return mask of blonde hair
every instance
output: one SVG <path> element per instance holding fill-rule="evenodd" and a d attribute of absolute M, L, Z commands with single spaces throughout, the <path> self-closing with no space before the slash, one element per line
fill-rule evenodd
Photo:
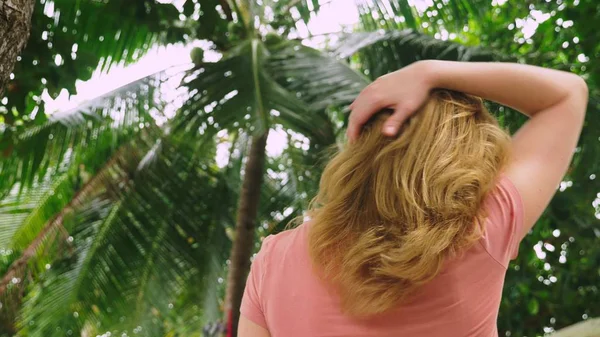
<path fill-rule="evenodd" d="M 358 317 L 382 313 L 396 306 L 416 289 L 436 276 L 447 258 L 455 256 L 482 236 L 484 215 L 480 208 L 485 195 L 490 191 L 508 157 L 510 138 L 488 111 L 480 98 L 446 90 L 438 90 L 433 93 L 425 105 L 405 123 L 397 137 L 385 137 L 380 131 L 389 114 L 381 113 L 366 125 L 357 141 L 339 152 L 327 165 L 321 179 L 319 192 L 312 204 L 308 214 L 312 220 L 309 232 L 309 249 L 313 264 L 324 279 L 334 285 L 340 296 L 344 312 Z"/>

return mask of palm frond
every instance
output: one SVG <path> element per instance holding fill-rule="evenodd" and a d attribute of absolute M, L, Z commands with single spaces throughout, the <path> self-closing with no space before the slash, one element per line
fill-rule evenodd
<path fill-rule="evenodd" d="M 70 198 L 66 199 L 68 202 L 55 201 L 60 207 L 53 207 L 45 202 L 40 203 L 37 210 L 43 210 L 47 212 L 40 212 L 24 219 L 24 221 L 15 232 L 17 236 L 11 240 L 11 244 L 8 248 L 19 247 L 22 251 L 21 256 L 13 262 L 4 274 L 0 282 L 0 297 L 9 286 L 11 280 L 24 272 L 31 260 L 45 248 L 51 245 L 58 231 L 67 232 L 64 223 L 66 218 L 72 214 L 74 210 L 103 189 L 103 185 L 107 182 L 122 181 L 119 176 L 115 174 L 114 167 L 121 161 L 122 166 L 124 153 L 133 156 L 132 147 L 122 146 L 114 155 L 100 170 L 75 193 Z M 52 195 L 55 190 L 51 190 L 48 194 Z M 64 187 L 60 183 L 57 187 Z M 63 195 L 58 195 L 59 200 Z M 42 201 L 48 201 L 45 197 Z M 72 186 L 67 185 L 67 189 Z M 6 218 L 11 217 L 7 214 Z M 74 193 L 70 191 L 65 193 Z M 65 181 L 70 178 L 66 177 Z"/>
<path fill-rule="evenodd" d="M 56 177 L 53 181 L 45 181 L 39 184 L 36 184 L 23 195 L 18 194 L 18 185 L 9 195 L 9 196 L 0 202 L 0 247 L 5 248 L 12 248 L 20 250 L 24 249 L 33 239 L 56 210 L 60 210 L 71 200 L 75 186 L 75 179 L 68 174 Z"/>
<path fill-rule="evenodd" d="M 158 96 L 165 73 L 160 72 L 128 84 L 113 91 L 89 101 L 72 110 L 52 114 L 47 122 L 42 125 L 29 127 L 22 129 L 5 129 L 2 136 L 4 141 L 10 142 L 0 160 L 0 199 L 10 191 L 15 183 L 19 182 L 21 189 L 31 187 L 36 181 L 40 181 L 48 175 L 60 174 L 73 165 L 85 165 L 81 168 L 89 173 L 99 168 L 115 149 L 145 127 L 155 124 L 152 114 L 163 105 Z"/>
<path fill-rule="evenodd" d="M 411 30 L 394 30 L 392 31 L 360 32 L 347 35 L 334 47 L 332 52 L 340 58 L 354 57 L 352 60 L 360 65 L 364 73 L 373 79 L 417 61 L 427 59 L 435 59 L 459 61 L 497 61 L 509 59 L 506 55 L 485 48 L 468 46 L 454 42 L 436 39 L 428 35 L 415 32 Z"/>
<path fill-rule="evenodd" d="M 386 29 L 410 29 L 425 33 L 430 33 L 444 29 L 450 31 L 459 32 L 473 21 L 478 21 L 485 16 L 486 12 L 491 6 L 491 2 L 479 0 L 459 0 L 451 1 L 435 0 L 417 3 L 406 0 L 355 0 L 363 27 L 369 30 Z"/>
<path fill-rule="evenodd" d="M 90 320 L 94 323 L 94 317 L 80 317 L 79 315 L 76 290 L 82 286 L 82 280 L 81 275 L 86 275 L 86 269 L 89 264 L 89 260 L 100 241 L 82 240 L 80 235 L 75 235 L 77 241 L 73 242 L 74 251 L 71 256 L 60 258 L 50 266 L 55 270 L 44 275 L 45 284 L 38 282 L 30 289 L 25 302 L 21 310 L 19 329 L 22 334 L 36 336 L 40 330 L 64 335 L 69 330 L 72 334 L 79 335 L 84 327 Z M 113 204 L 107 200 L 102 201 L 95 201 L 85 205 L 85 210 L 76 216 L 76 221 L 87 224 L 86 231 L 91 231 L 100 227 L 106 219 L 111 219 L 115 211 L 119 209 L 119 204 Z M 48 303 L 51 303 L 52 315 L 47 315 Z"/>
<path fill-rule="evenodd" d="M 288 134 L 288 145 L 279 157 L 269 158 L 267 165 L 267 172 L 266 177 L 260 214 L 261 222 L 269 224 L 265 231 L 261 231 L 265 234 L 282 231 L 295 218 L 302 215 L 309 207 L 310 202 L 318 190 L 322 170 L 329 157 L 331 147 L 325 148 L 316 148 L 314 144 L 310 144 L 310 140 L 298 134 Z"/>
<path fill-rule="evenodd" d="M 222 129 L 234 130 L 242 127 L 256 134 L 264 133 L 274 120 L 273 116 L 280 115 L 275 119 L 285 120 L 290 126 L 297 127 L 314 138 L 324 137 L 318 132 L 314 132 L 314 125 L 319 122 L 319 116 L 310 114 L 309 107 L 295 95 L 285 89 L 273 79 L 267 67 L 270 52 L 260 40 L 253 39 L 244 42 L 232 50 L 220 61 L 213 63 L 206 63 L 191 71 L 183 81 L 190 92 L 190 98 L 176 118 L 176 130 L 196 135 L 200 134 L 202 138 L 209 139 Z"/>
<path fill-rule="evenodd" d="M 119 176 L 110 171 L 116 161 L 127 162 L 121 159 L 124 153 L 131 157 L 136 151 L 130 147 L 125 153 L 124 143 L 135 135 L 138 139 L 151 133 L 152 128 L 146 126 L 141 132 L 137 132 L 139 120 L 127 120 L 128 116 L 137 116 L 124 111 L 120 114 L 118 109 L 129 109 L 125 97 L 118 95 L 108 95 L 88 103 L 89 110 L 101 111 L 99 115 L 89 114 L 91 121 L 78 117 L 86 113 L 87 109 L 80 109 L 60 115 L 46 125 L 34 129 L 30 128 L 21 134 L 21 140 L 34 139 L 46 129 L 73 131 L 80 132 L 85 135 L 84 139 L 70 143 L 57 160 L 57 168 L 44 167 L 45 172 L 41 181 L 35 181 L 28 187 L 26 181 L 18 183 L 0 204 L 1 213 L 0 218 L 3 226 L 2 247 L 17 251 L 19 255 L 4 272 L 0 285 L 0 294 L 4 294 L 8 289 L 7 295 L 10 300 L 20 301 L 20 297 L 15 299 L 10 298 L 14 292 L 11 288 L 24 289 L 25 283 L 13 281 L 22 279 L 26 275 L 37 277 L 50 263 L 64 255 L 65 241 L 68 237 L 68 229 L 64 226 L 74 211 L 90 198 L 104 191 L 115 193 L 106 189 L 106 181 L 120 180 Z M 116 91 L 121 94 L 128 93 L 135 97 L 141 91 L 127 92 L 131 87 Z M 79 151 L 80 156 L 71 155 L 73 150 Z M 105 167 L 101 168 L 94 167 L 100 164 Z M 111 116 L 103 120 L 102 116 Z M 120 145 L 120 151 L 114 148 Z M 25 200 L 28 204 L 19 204 Z M 2 297 L 6 303 L 7 296 Z M 111 107 L 103 106 L 103 102 Z"/>
<path fill-rule="evenodd" d="M 332 106 L 348 105 L 369 82 L 368 78 L 352 69 L 349 65 L 335 58 L 326 55 L 321 52 L 296 42 L 285 41 L 271 46 L 272 55 L 269 59 L 268 68 L 273 77 L 286 89 L 294 93 L 305 102 L 309 102 L 312 110 L 322 110 Z"/>

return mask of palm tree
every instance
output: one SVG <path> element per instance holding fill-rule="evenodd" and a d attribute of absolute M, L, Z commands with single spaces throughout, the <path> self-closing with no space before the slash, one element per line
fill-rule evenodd
<path fill-rule="evenodd" d="M 313 146 L 324 148 L 336 142 L 332 123 L 323 111 L 315 111 L 275 79 L 274 72 L 300 85 L 307 85 L 297 77 L 299 68 L 305 63 L 311 62 L 313 66 L 305 68 L 314 79 L 323 78 L 323 83 L 313 82 L 312 92 L 322 92 L 333 88 L 327 84 L 338 80 L 351 81 L 350 92 L 346 99 L 356 94 L 366 81 L 349 69 L 337 74 L 338 78 L 324 79 L 328 72 L 321 55 L 310 52 L 299 44 L 276 40 L 266 43 L 254 33 L 247 33 L 249 37 L 227 52 L 219 62 L 201 64 L 184 79 L 191 92 L 204 93 L 189 100 L 182 109 L 183 113 L 178 129 L 192 130 L 195 134 L 197 129 L 209 128 L 200 138 L 209 137 L 218 130 L 227 130 L 251 134 L 251 143 L 243 173 L 243 181 L 239 199 L 236 225 L 227 285 L 226 312 L 230 312 L 232 322 L 237 322 L 237 315 L 254 246 L 256 221 L 263 181 L 266 143 L 270 128 L 279 125 L 307 136 Z M 311 101 L 315 105 L 321 102 Z"/>
<path fill-rule="evenodd" d="M 138 313 L 149 299 L 144 296 L 157 270 L 155 259 L 169 256 L 169 250 L 159 250 L 158 242 L 168 241 L 164 236 L 177 240 L 182 225 L 174 226 L 171 214 L 162 214 L 150 222 L 146 217 L 144 222 L 168 224 L 170 232 L 153 225 L 150 232 L 123 228 L 123 223 L 138 227 L 141 221 L 127 222 L 136 206 L 122 201 L 142 192 L 134 188 L 137 177 L 151 187 L 150 176 L 140 173 L 150 168 L 156 173 L 159 163 L 166 167 L 174 165 L 174 159 L 164 153 L 176 145 L 180 164 L 173 172 L 184 172 L 201 166 L 199 179 L 205 176 L 211 161 L 197 163 L 200 157 L 211 157 L 211 139 L 207 136 L 201 146 L 191 146 L 195 152 L 186 160 L 185 143 L 181 138 L 186 132 L 169 133 L 169 125 L 156 130 L 149 110 L 155 105 L 152 77 L 131 84 L 76 110 L 54 115 L 44 124 L 4 132 L 12 140 L 2 164 L 3 186 L 3 245 L 12 247 L 11 256 L 16 255 L 8 264 L 0 289 L 3 293 L 20 292 L 24 280 L 43 275 L 46 280 L 43 284 L 34 284 L 28 291 L 19 330 L 30 335 L 47 335 L 64 333 L 52 329 L 56 326 L 70 325 L 78 331 L 107 326 L 112 328 L 140 323 L 146 316 L 136 318 L 122 324 L 119 314 L 133 308 Z M 198 284 L 183 276 L 206 278 L 209 273 L 201 273 L 198 265 L 201 259 L 198 255 L 179 251 L 195 261 L 193 268 L 182 261 L 172 266 L 170 275 L 178 280 L 161 279 L 166 284 Z M 127 256 L 129 272 L 141 271 L 142 279 L 132 279 L 122 274 L 117 281 L 108 277 L 86 283 L 88 275 L 106 275 L 111 253 L 114 257 Z M 282 92 L 273 94 L 280 102 L 266 101 L 266 108 L 281 105 L 284 113 L 291 115 L 289 119 L 304 128 L 308 126 L 281 102 L 293 97 L 268 82 L 266 87 Z M 151 204 L 148 194 L 138 198 L 145 201 L 145 210 L 164 211 L 164 202 L 172 206 L 179 198 L 161 192 Z M 224 209 L 215 219 L 223 229 L 228 202 L 212 196 L 208 187 L 203 190 L 218 204 L 202 207 L 213 210 Z M 138 234 L 127 248 L 121 245 L 107 246 L 106 240 L 118 229 L 126 238 L 133 233 Z M 139 295 L 117 301 L 115 291 L 132 288 Z M 202 258 L 214 258 L 227 244 L 221 244 L 206 251 Z M 65 252 L 63 242 L 77 243 L 78 236 L 65 233 L 83 235 L 87 244 L 73 245 Z M 169 295 L 186 293 L 190 304 L 199 291 L 189 293 L 178 287 Z M 85 298 L 95 305 L 72 312 L 74 318 L 68 318 L 71 310 L 80 306 Z M 230 196 L 229 186 L 218 184 L 220 194 Z M 128 249 L 133 247 L 145 262 L 140 264 Z M 76 218 L 75 224 L 83 224 L 82 231 L 66 224 Z M 111 317 L 119 317 L 117 322 L 102 316 L 99 307 Z M 20 206 L 23 200 L 32 200 L 33 208 Z M 146 311 L 156 316 L 157 306 L 148 306 Z M 188 182 L 176 184 L 171 178 L 169 185 L 183 188 Z M 196 246 L 194 237 L 188 237 L 189 245 Z M 205 237 L 203 243 L 220 241 Z M 99 293 L 105 294 L 107 302 L 103 304 Z M 170 123 L 176 131 L 181 123 Z M 25 215 L 15 219 L 15 212 Z M 200 210 L 190 206 L 188 212 Z M 79 215 L 79 209 L 85 210 L 84 215 Z M 261 75 L 259 81 L 269 81 Z M 51 311 L 55 315 L 42 317 Z M 152 233 L 162 234 L 153 238 Z M 195 201 L 198 197 L 185 199 Z M 204 232 L 198 229 L 189 232 Z M 110 308 L 116 305 L 119 310 Z"/>

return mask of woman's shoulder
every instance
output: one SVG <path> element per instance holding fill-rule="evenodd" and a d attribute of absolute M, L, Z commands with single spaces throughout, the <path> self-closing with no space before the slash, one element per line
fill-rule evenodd
<path fill-rule="evenodd" d="M 489 194 L 484 202 L 484 207 L 487 219 L 484 237 L 484 245 L 490 254 L 503 266 L 507 267 L 510 260 L 517 258 L 519 244 L 522 238 L 523 216 L 523 209 L 521 196 L 508 176 L 501 174 L 493 190 Z"/>
<path fill-rule="evenodd" d="M 307 232 L 309 224 L 305 222 L 300 225 L 290 229 L 287 229 L 278 233 L 266 236 L 262 241 L 260 250 L 257 257 L 261 259 L 263 263 L 269 265 L 286 263 L 285 259 L 297 259 L 304 255 L 307 250 Z"/>
<path fill-rule="evenodd" d="M 309 222 L 305 222 L 295 227 L 285 230 L 275 234 L 271 234 L 267 236 L 262 240 L 261 251 L 267 252 L 272 250 L 283 249 L 287 249 L 293 245 L 297 245 L 303 243 L 306 238 L 307 230 L 309 226 Z"/>

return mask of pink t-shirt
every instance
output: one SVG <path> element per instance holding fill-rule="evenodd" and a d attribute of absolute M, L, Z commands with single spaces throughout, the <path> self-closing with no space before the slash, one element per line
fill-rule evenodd
<path fill-rule="evenodd" d="M 331 293 L 313 271 L 307 248 L 308 223 L 298 227 L 264 239 L 261 250 L 254 259 L 241 306 L 241 315 L 268 330 L 272 337 L 312 337 L 369 336 L 385 337 L 412 336 L 443 337 L 461 336 L 494 337 L 498 335 L 496 324 L 505 275 L 509 261 L 517 256 L 522 229 L 523 209 L 519 193 L 509 179 L 504 176 L 499 181 L 497 188 L 484 202 L 488 215 L 484 237 L 459 259 L 448 260 L 442 270 L 431 282 L 418 289 L 414 298 L 388 313 L 367 319 L 356 319 L 345 315 L 341 312 L 339 298 Z"/>

